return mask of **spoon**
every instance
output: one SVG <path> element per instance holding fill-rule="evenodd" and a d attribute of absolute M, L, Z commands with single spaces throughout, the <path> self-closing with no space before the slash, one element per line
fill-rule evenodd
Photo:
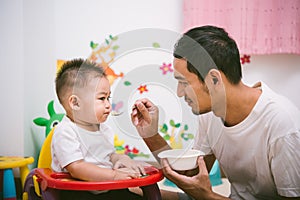
<path fill-rule="evenodd" d="M 110 115 L 114 116 L 118 116 L 124 113 L 122 112 L 118 112 L 114 111 L 110 113 L 112 114 Z"/>

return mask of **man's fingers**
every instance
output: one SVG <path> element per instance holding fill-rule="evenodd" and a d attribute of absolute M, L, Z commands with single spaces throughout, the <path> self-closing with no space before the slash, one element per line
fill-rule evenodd
<path fill-rule="evenodd" d="M 139 102 L 135 104 L 137 105 L 136 106 L 139 113 L 138 114 L 142 115 L 143 119 L 147 122 L 149 123 L 151 122 L 151 118 L 149 114 L 149 112 L 144 104 L 145 103 Z"/>
<path fill-rule="evenodd" d="M 165 159 L 161 159 L 162 166 L 163 168 L 162 167 L 163 172 L 166 177 L 177 185 L 178 183 L 178 181 L 182 181 L 182 175 L 181 175 L 176 172 L 172 170 L 167 160 L 168 159 L 163 158 Z"/>
<path fill-rule="evenodd" d="M 151 102 L 147 99 L 141 99 L 141 101 L 146 108 L 149 108 L 154 106 L 152 102 Z"/>
<path fill-rule="evenodd" d="M 206 175 L 208 175 L 208 173 L 205 162 L 203 156 L 198 157 L 198 161 L 197 159 L 199 170 L 199 174 Z"/>

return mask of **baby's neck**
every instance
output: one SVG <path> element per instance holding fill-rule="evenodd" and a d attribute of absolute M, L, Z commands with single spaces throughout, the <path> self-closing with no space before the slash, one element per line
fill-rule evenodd
<path fill-rule="evenodd" d="M 99 131 L 99 124 L 84 124 L 76 122 L 74 122 L 77 126 L 81 127 L 81 128 L 91 132 L 94 132 Z"/>
<path fill-rule="evenodd" d="M 81 128 L 91 132 L 94 132 L 99 131 L 99 124 L 91 124 L 83 121 L 77 120 L 73 120 L 75 119 L 68 115 L 66 116 L 74 123 Z"/>

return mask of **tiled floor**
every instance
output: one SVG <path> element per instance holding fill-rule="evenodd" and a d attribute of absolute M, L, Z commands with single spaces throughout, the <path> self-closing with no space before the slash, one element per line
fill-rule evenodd
<path fill-rule="evenodd" d="M 223 183 L 221 185 L 213 186 L 212 188 L 214 192 L 218 193 L 227 197 L 229 196 L 230 192 L 230 184 L 228 180 L 224 178 L 222 180 Z M 165 179 L 161 180 L 163 181 L 158 182 L 158 185 L 160 189 L 161 189 L 177 192 L 182 192 L 182 190 L 177 187 L 173 187 L 167 186 L 164 184 Z"/>

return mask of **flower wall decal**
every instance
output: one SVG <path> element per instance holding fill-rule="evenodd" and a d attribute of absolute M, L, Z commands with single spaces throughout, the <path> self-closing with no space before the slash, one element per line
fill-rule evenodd
<path fill-rule="evenodd" d="M 252 56 L 248 55 L 244 54 L 246 55 L 243 55 L 240 59 L 242 64 L 249 63 L 250 63 L 250 57 Z"/>
<path fill-rule="evenodd" d="M 145 92 L 148 92 L 147 85 L 140 85 L 138 89 L 140 93 L 141 94 Z"/>
<path fill-rule="evenodd" d="M 171 63 L 168 64 L 164 63 L 163 64 L 160 68 L 161 71 L 162 69 L 163 75 L 167 74 L 167 72 L 173 72 L 172 65 Z"/>

